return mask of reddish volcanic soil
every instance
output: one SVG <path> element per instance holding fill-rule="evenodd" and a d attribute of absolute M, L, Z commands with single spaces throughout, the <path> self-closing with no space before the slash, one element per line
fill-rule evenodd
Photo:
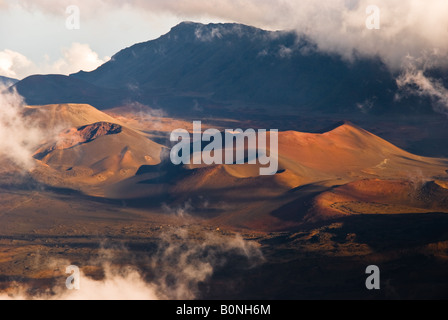
<path fill-rule="evenodd" d="M 111 111 L 109 116 L 87 105 L 57 105 L 30 108 L 29 116 L 44 119 L 46 124 L 49 117 L 54 117 L 70 125 L 70 129 L 62 130 L 56 141 L 49 141 L 36 152 L 37 166 L 32 175 L 37 181 L 54 187 L 77 190 L 86 195 L 123 201 L 148 208 L 167 201 L 177 208 L 191 203 L 191 214 L 209 218 L 215 223 L 228 226 L 263 231 L 276 231 L 287 230 L 306 223 L 354 214 L 393 213 L 444 211 L 445 203 L 439 197 L 442 190 L 428 194 L 426 200 L 418 200 L 425 192 L 425 182 L 438 181 L 435 185 L 442 189 L 447 180 L 448 160 L 423 157 L 411 154 L 368 132 L 350 123 L 344 123 L 330 131 L 322 133 L 280 132 L 278 136 L 279 147 L 278 151 L 279 171 L 275 176 L 259 176 L 260 165 L 230 165 L 177 167 L 170 164 L 168 157 L 168 145 L 163 146 L 150 139 L 164 132 L 166 136 L 173 123 L 167 118 L 124 108 Z M 139 120 L 141 114 L 147 114 Z"/>
<path fill-rule="evenodd" d="M 101 280 L 104 276 L 104 266 L 96 262 L 105 248 L 114 250 L 115 256 L 107 262 L 116 267 L 137 266 L 147 280 L 156 271 L 148 258 L 156 254 L 168 236 L 179 250 L 178 257 L 184 257 L 184 250 L 201 247 L 207 241 L 218 236 L 222 243 L 255 244 L 263 252 L 262 263 L 250 264 L 234 251 L 209 255 L 201 251 L 197 259 L 214 258 L 214 274 L 200 283 L 195 292 L 198 298 L 294 299 L 299 298 L 410 298 L 430 295 L 440 297 L 448 291 L 446 272 L 448 265 L 448 160 L 414 155 L 348 122 L 324 133 L 279 132 L 279 171 L 274 176 L 259 176 L 259 165 L 175 166 L 169 162 L 167 136 L 171 129 L 190 129 L 191 123 L 154 114 L 141 118 L 135 110 L 123 108 L 104 113 L 88 105 L 29 106 L 25 115 L 56 135 L 35 149 L 35 168 L 25 173 L 11 163 L 4 160 L 0 169 L 0 292 L 10 292 L 24 284 L 44 290 L 65 282 L 64 268 L 70 263 L 79 264 L 90 277 Z M 365 291 L 365 266 L 378 263 L 384 272 L 384 291 L 373 293 Z M 214 119 L 227 128 L 245 127 L 240 123 L 226 119 Z M 213 243 L 213 251 L 221 246 Z M 243 238 L 235 238 L 238 232 Z"/>

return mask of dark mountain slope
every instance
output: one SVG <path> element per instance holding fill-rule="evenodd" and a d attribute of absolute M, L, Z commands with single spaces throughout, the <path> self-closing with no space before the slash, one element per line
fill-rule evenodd
<path fill-rule="evenodd" d="M 15 84 L 14 88 L 25 97 L 28 104 L 33 105 L 59 104 L 66 103 L 83 103 L 95 105 L 100 105 L 104 108 L 113 107 L 117 101 L 126 97 L 124 90 L 115 90 L 103 88 L 73 77 L 69 77 L 61 75 L 33 75 Z"/>
<path fill-rule="evenodd" d="M 281 113 L 281 106 L 288 106 L 300 110 L 309 109 L 334 113 L 346 113 L 361 112 L 360 105 L 369 105 L 362 112 L 385 113 L 398 113 L 409 109 L 410 100 L 398 102 L 393 99 L 397 89 L 394 77 L 378 59 L 359 59 L 351 63 L 344 61 L 339 57 L 318 52 L 313 43 L 293 32 L 270 32 L 247 26 L 235 24 L 210 24 L 182 23 L 174 28 L 167 34 L 155 40 L 135 45 L 119 52 L 108 62 L 94 71 L 77 73 L 63 79 L 46 76 L 36 79 L 26 79 L 17 85 L 19 92 L 26 97 L 28 102 L 34 104 L 74 102 L 79 103 L 89 103 L 101 109 L 122 105 L 131 100 L 165 109 L 170 113 L 194 114 L 199 103 L 209 114 L 220 115 L 228 105 L 247 106 L 265 106 Z M 413 102 L 414 109 L 420 112 L 430 112 L 430 104 Z"/>
<path fill-rule="evenodd" d="M 15 79 L 2 76 L 0 76 L 0 85 L 3 85 L 8 87 L 18 82 L 20 80 Z"/>

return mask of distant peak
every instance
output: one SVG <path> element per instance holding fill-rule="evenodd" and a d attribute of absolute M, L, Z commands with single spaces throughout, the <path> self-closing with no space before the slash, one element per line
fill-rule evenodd
<path fill-rule="evenodd" d="M 184 21 L 180 23 L 171 28 L 171 31 L 174 31 L 178 29 L 193 27 L 199 26 L 203 26 L 205 24 L 198 23 L 191 21 Z"/>
<path fill-rule="evenodd" d="M 356 127 L 352 122 L 343 120 L 345 121 L 339 121 L 334 124 L 327 127 L 314 133 L 321 134 L 327 133 L 335 130 L 339 128 L 346 127 Z"/>
<path fill-rule="evenodd" d="M 248 35 L 252 35 L 255 33 L 262 33 L 269 32 L 258 28 L 242 24 L 234 23 L 212 23 L 206 24 L 189 21 L 184 21 L 172 28 L 169 34 L 178 34 L 191 35 L 195 36 L 198 40 L 210 40 L 216 38 L 221 38 L 228 35 L 235 35 L 239 36 Z"/>
<path fill-rule="evenodd" d="M 228 27 L 241 26 L 248 27 L 247 25 L 235 23 L 210 23 L 206 24 L 192 21 L 184 21 L 180 23 L 172 28 L 173 29 L 185 27 L 211 27 L 209 28 L 216 27 Z M 254 27 L 250 27 L 251 28 L 257 29 Z"/>
<path fill-rule="evenodd" d="M 180 23 L 176 26 L 175 27 L 185 26 L 198 25 L 204 25 L 204 24 L 192 21 L 184 21 Z"/>

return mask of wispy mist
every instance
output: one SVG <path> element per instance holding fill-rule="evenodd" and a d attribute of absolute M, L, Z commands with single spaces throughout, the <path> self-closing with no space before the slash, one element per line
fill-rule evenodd
<path fill-rule="evenodd" d="M 430 60 L 426 59 L 415 59 L 411 57 L 408 57 L 407 62 L 403 68 L 403 71 L 397 79 L 397 84 L 400 91 L 397 95 L 398 100 L 404 95 L 415 95 L 428 98 L 431 100 L 434 111 L 444 114 L 448 116 L 448 89 L 445 88 L 441 80 L 425 75 L 427 69 L 432 67 L 427 65 Z"/>
<path fill-rule="evenodd" d="M 37 146 L 48 137 L 48 133 L 41 129 L 39 124 L 25 117 L 24 113 L 26 106 L 22 97 L 14 91 L 9 91 L 5 88 L 0 88 L 0 158 L 7 159 L 11 161 L 18 167 L 25 170 L 29 170 L 33 167 L 34 163 L 32 156 Z"/>
<path fill-rule="evenodd" d="M 40 294 L 29 295 L 26 287 L 14 293 L 0 295 L 0 300 L 40 299 L 49 300 L 150 300 L 191 300 L 199 297 L 199 285 L 211 278 L 217 269 L 227 266 L 231 258 L 240 257 L 241 268 L 252 268 L 263 263 L 264 258 L 259 246 L 256 242 L 244 240 L 240 235 L 225 235 L 215 232 L 206 232 L 199 237 L 186 227 L 164 232 L 158 239 L 153 253 L 143 257 L 136 257 L 135 253 L 125 248 L 117 248 L 101 249 L 99 257 L 86 263 L 93 265 L 99 265 L 104 271 L 104 279 L 96 281 L 83 274 L 81 276 L 80 291 L 70 291 L 65 288 L 65 277 L 60 277 L 60 285 Z M 51 269 L 58 268 L 62 270 L 71 263 L 66 260 L 51 261 Z M 117 261 L 128 261 L 127 265 L 121 267 Z"/>

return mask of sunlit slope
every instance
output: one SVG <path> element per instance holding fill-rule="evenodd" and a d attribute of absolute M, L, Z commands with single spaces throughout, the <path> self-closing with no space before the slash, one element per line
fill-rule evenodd
<path fill-rule="evenodd" d="M 331 179 L 337 178 L 348 180 L 365 177 L 409 178 L 418 174 L 426 176 L 432 176 L 445 174 L 447 160 L 427 158 L 411 154 L 372 134 L 350 123 L 346 123 L 328 132 L 317 134 L 293 132 L 280 133 L 279 142 L 280 163 L 286 168 L 299 175 L 305 174 L 296 168 L 294 164 L 308 168 Z"/>
<path fill-rule="evenodd" d="M 36 151 L 34 157 L 38 165 L 32 175 L 41 182 L 63 188 L 71 188 L 82 191 L 88 194 L 102 196 L 102 186 L 122 180 L 133 176 L 142 165 L 154 165 L 160 163 L 160 157 L 162 146 L 150 140 L 139 131 L 122 125 L 115 119 L 87 105 L 51 105 L 53 106 L 30 107 L 27 116 L 34 118 L 49 130 L 55 130 L 54 138 L 47 141 Z"/>
<path fill-rule="evenodd" d="M 28 106 L 25 112 L 26 116 L 40 123 L 44 127 L 49 130 L 65 129 L 74 127 L 78 127 L 91 124 L 98 122 L 108 122 L 121 124 L 118 120 L 106 114 L 87 104 L 53 104 L 55 105 L 35 106 Z"/>
<path fill-rule="evenodd" d="M 443 159 L 432 159 L 411 154 L 364 130 L 350 123 L 345 123 L 327 132 L 317 133 L 283 132 L 279 133 L 279 169 L 277 174 L 272 176 L 259 176 L 259 165 L 228 165 L 175 167 L 168 162 L 164 165 L 142 168 L 137 175 L 108 187 L 105 193 L 107 197 L 117 199 L 145 199 L 142 203 L 150 203 L 161 197 L 174 208 L 190 207 L 190 214 L 200 214 L 211 218 L 218 225 L 228 225 L 261 230 L 283 230 L 303 223 L 335 218 L 349 214 L 374 214 L 382 208 L 386 209 L 383 213 L 441 211 L 446 205 L 440 193 L 426 192 L 427 184 L 437 180 L 436 186 L 443 186 L 447 178 L 448 162 Z M 355 190 L 348 188 L 352 185 L 367 185 L 368 193 L 360 198 Z M 414 200 L 424 194 L 427 199 L 423 202 Z M 356 206 L 357 210 L 342 209 Z M 411 195 L 409 188 L 417 190 Z M 337 194 L 333 196 L 333 190 L 338 190 Z M 344 203 L 341 207 L 339 196 Z M 389 205 L 380 206 L 383 202 Z M 402 189 L 401 185 L 409 186 Z M 368 202 L 379 203 L 372 205 Z"/>
<path fill-rule="evenodd" d="M 433 181 L 388 180 L 375 179 L 368 179 L 355 181 L 339 187 L 332 188 L 320 194 L 313 199 L 312 205 L 304 220 L 312 222 L 340 217 L 353 215 L 372 214 L 378 215 L 383 214 L 393 214 L 428 213 L 433 212 L 448 213 L 448 190 L 437 183 Z"/>
<path fill-rule="evenodd" d="M 175 166 L 171 163 L 165 147 L 150 140 L 147 133 L 152 131 L 147 122 L 136 129 L 128 125 L 137 122 L 137 117 L 130 122 L 122 117 L 118 120 L 87 105 L 54 105 L 39 107 L 30 107 L 27 112 L 29 117 L 42 120 L 48 130 L 56 130 L 55 138 L 42 144 L 34 155 L 37 166 L 31 175 L 40 182 L 55 187 L 78 190 L 87 195 L 127 201 L 143 206 L 159 206 L 164 203 L 175 212 L 179 208 L 191 215 L 199 215 L 213 220 L 216 224 L 263 230 L 282 230 L 304 223 L 336 218 L 354 214 L 376 214 L 380 211 L 387 214 L 413 212 L 443 212 L 447 204 L 445 198 L 448 163 L 445 159 L 435 159 L 413 155 L 370 133 L 350 123 L 344 123 L 329 131 L 322 133 L 279 132 L 278 137 L 278 172 L 271 176 L 259 176 L 260 165 L 198 165 Z"/>
<path fill-rule="evenodd" d="M 148 189 L 148 194 L 153 194 L 155 180 L 162 182 L 170 181 L 172 194 L 188 194 L 205 192 L 227 194 L 233 194 L 236 198 L 247 197 L 247 193 L 238 191 L 240 187 L 247 190 L 270 189 L 270 194 L 276 194 L 310 184 L 317 184 L 325 186 L 341 185 L 361 179 L 371 179 L 375 178 L 390 179 L 412 179 L 417 176 L 431 177 L 442 176 L 446 174 L 447 164 L 446 160 L 427 158 L 411 154 L 362 129 L 347 123 L 325 133 L 319 134 L 292 132 L 279 132 L 279 147 L 278 151 L 279 165 L 278 173 L 273 176 L 259 176 L 260 165 L 247 165 L 186 166 L 181 169 L 170 168 L 169 164 L 157 171 L 156 179 L 154 170 L 148 173 L 143 170 L 139 175 L 124 183 L 124 190 L 120 190 L 115 185 L 111 190 L 110 197 L 116 197 L 123 194 L 132 199 L 132 184 L 135 183 L 139 195 L 144 194 L 145 184 L 152 185 Z M 258 192 L 252 192 L 254 199 L 262 195 Z"/>

